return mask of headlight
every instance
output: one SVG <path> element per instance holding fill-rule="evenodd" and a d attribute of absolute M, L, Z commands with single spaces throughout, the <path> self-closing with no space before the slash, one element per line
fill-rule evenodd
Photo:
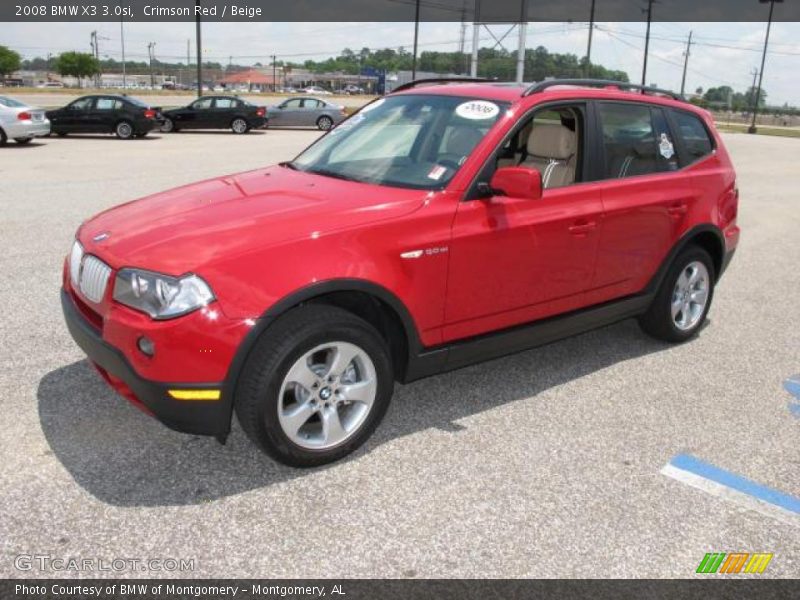
<path fill-rule="evenodd" d="M 210 288 L 202 279 L 195 275 L 189 275 L 178 278 L 143 270 L 126 268 L 119 271 L 116 277 L 113 296 L 115 300 L 134 309 L 147 313 L 154 319 L 167 319 L 181 316 L 203 307 L 212 302 L 215 298 Z"/>
<path fill-rule="evenodd" d="M 73 288 L 77 288 L 79 283 L 80 269 L 84 251 L 80 243 L 76 240 L 73 244 L 70 254 L 69 260 L 70 278 Z"/>

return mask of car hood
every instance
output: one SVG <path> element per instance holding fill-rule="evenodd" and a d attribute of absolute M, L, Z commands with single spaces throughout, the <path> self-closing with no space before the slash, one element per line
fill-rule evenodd
<path fill-rule="evenodd" d="M 200 182 L 150 196 L 102 212 L 86 222 L 80 229 L 79 239 L 87 252 L 96 254 L 115 268 L 134 266 L 177 276 L 201 268 L 217 259 L 225 260 L 276 244 L 313 237 L 398 217 L 413 211 L 423 204 L 429 191 L 391 188 L 336 179 L 277 166 Z"/>

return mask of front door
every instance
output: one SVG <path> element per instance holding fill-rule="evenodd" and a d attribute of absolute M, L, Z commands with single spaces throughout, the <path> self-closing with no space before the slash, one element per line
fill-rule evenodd
<path fill-rule="evenodd" d="M 93 97 L 84 97 L 76 100 L 67 106 L 59 117 L 58 130 L 66 132 L 86 132 L 89 125 L 89 113 L 94 101 Z"/>
<path fill-rule="evenodd" d="M 457 209 L 449 251 L 450 261 L 445 316 L 444 341 L 456 340 L 526 323 L 581 308 L 585 303 L 584 293 L 591 284 L 602 221 L 602 201 L 597 184 L 585 181 L 584 141 L 587 119 L 584 107 L 578 105 L 539 110 L 531 117 L 523 117 L 514 134 L 499 148 L 478 179 L 488 181 L 498 162 L 500 166 L 520 166 L 540 170 L 546 183 L 540 199 L 517 198 L 489 193 L 484 197 L 462 201 Z"/>

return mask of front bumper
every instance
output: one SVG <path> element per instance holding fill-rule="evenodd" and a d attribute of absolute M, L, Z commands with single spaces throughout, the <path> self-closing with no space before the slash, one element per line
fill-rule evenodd
<path fill-rule="evenodd" d="M 98 330 L 82 316 L 69 294 L 61 289 L 61 304 L 68 330 L 77 344 L 86 354 L 107 382 L 117 391 L 170 428 L 181 432 L 202 435 L 211 435 L 221 439 L 225 438 L 230 428 L 230 406 L 221 395 L 218 400 L 176 400 L 168 394 L 169 390 L 223 390 L 223 383 L 169 383 L 150 381 L 138 375 L 122 352 L 102 339 Z"/>

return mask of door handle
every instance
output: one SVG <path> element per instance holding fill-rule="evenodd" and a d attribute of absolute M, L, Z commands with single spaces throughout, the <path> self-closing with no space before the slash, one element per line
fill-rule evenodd
<path fill-rule="evenodd" d="M 688 213 L 688 206 L 684 203 L 679 203 L 671 206 L 666 209 L 669 215 L 676 216 L 682 216 Z"/>
<path fill-rule="evenodd" d="M 573 225 L 568 228 L 569 232 L 574 235 L 584 235 L 594 230 L 597 226 L 596 222 L 592 221 L 588 222 L 580 222 Z"/>

